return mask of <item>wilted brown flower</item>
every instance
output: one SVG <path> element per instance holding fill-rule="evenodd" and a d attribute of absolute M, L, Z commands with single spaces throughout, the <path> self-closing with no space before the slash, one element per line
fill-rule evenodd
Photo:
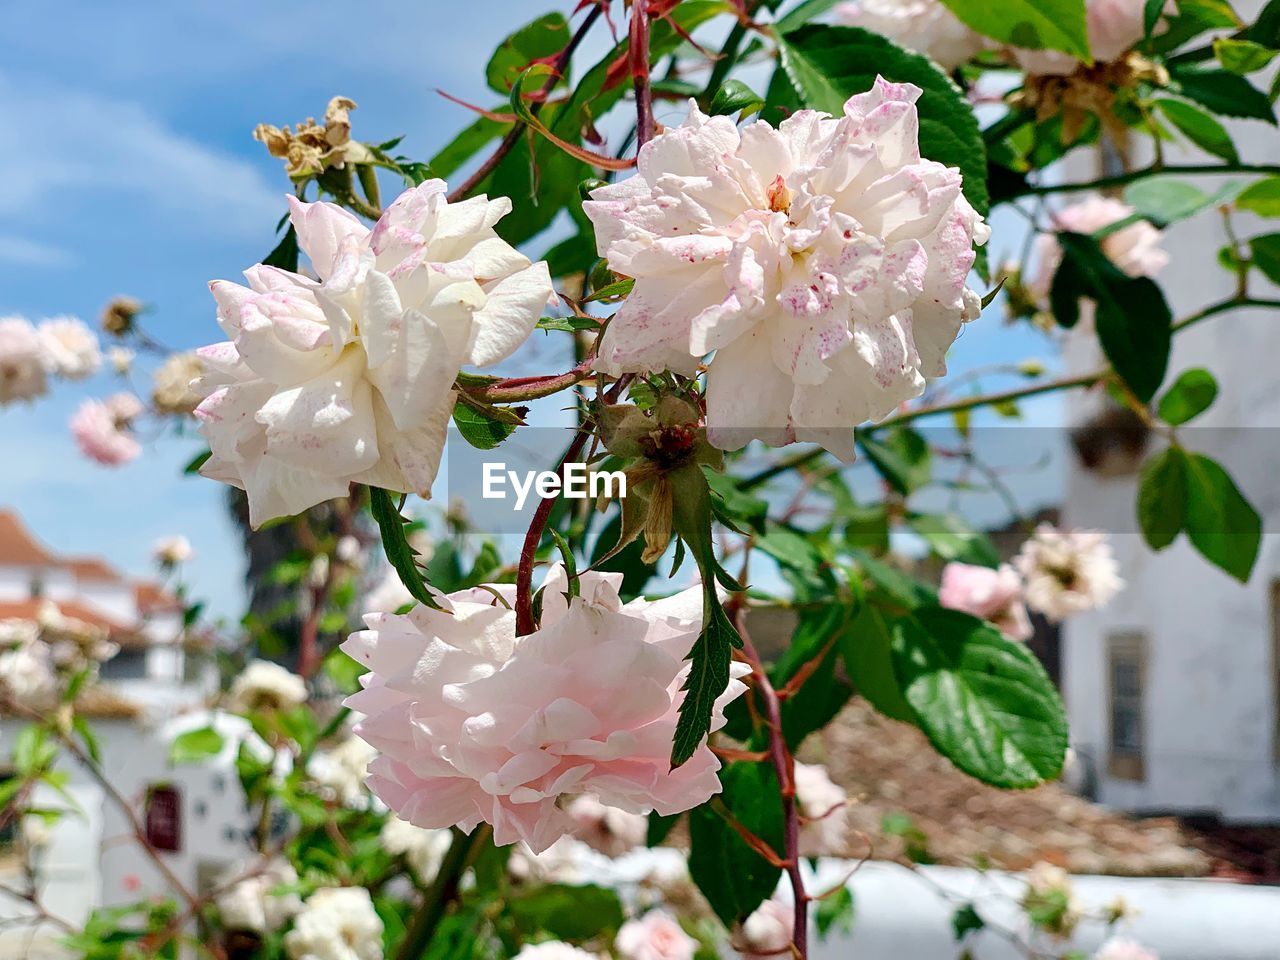
<path fill-rule="evenodd" d="M 204 364 L 196 353 L 172 353 L 154 374 L 153 391 L 153 404 L 161 413 L 191 415 L 203 398 L 203 394 L 192 388 L 192 381 L 204 375 Z"/>
<path fill-rule="evenodd" d="M 1116 112 L 1116 104 L 1132 94 L 1140 82 L 1148 82 L 1160 87 L 1168 84 L 1169 76 L 1164 68 L 1135 52 L 1130 52 L 1118 60 L 1081 66 L 1069 75 L 1028 75 L 1022 89 L 1011 96 L 1012 105 L 1034 109 L 1037 122 L 1044 122 L 1060 114 L 1062 119 L 1061 141 L 1065 144 L 1073 142 L 1080 135 L 1089 116 L 1097 116 L 1107 130 L 1118 138 L 1123 136 L 1126 126 Z"/>
<path fill-rule="evenodd" d="M 329 167 L 341 167 L 347 162 L 365 162 L 371 158 L 364 144 L 351 141 L 350 111 L 357 107 L 355 102 L 346 97 L 336 96 L 328 103 L 322 124 L 317 123 L 314 118 L 308 118 L 293 130 L 288 126 L 281 128 L 265 123 L 259 124 L 253 132 L 253 138 L 264 143 L 271 155 L 285 160 L 286 173 L 292 178 L 301 179 L 320 174 Z"/>
<path fill-rule="evenodd" d="M 131 332 L 136 317 L 144 308 L 141 302 L 131 297 L 125 296 L 119 296 L 112 299 L 105 307 L 101 316 L 100 324 L 104 332 L 111 336 L 122 337 Z"/>

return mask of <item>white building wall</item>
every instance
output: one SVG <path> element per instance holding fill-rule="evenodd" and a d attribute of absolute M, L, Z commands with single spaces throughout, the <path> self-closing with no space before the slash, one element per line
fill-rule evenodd
<path fill-rule="evenodd" d="M 1215 812 L 1232 821 L 1280 820 L 1280 774 L 1275 763 L 1276 689 L 1271 602 L 1271 583 L 1280 577 L 1280 538 L 1268 533 L 1250 582 L 1242 586 L 1197 555 L 1183 539 L 1154 555 L 1136 532 L 1136 477 L 1104 478 L 1083 470 L 1071 457 L 1064 514 L 1067 525 L 1110 530 L 1127 588 L 1104 611 L 1074 618 L 1064 625 L 1063 685 L 1075 743 L 1097 777 L 1097 796 L 1103 803 L 1134 810 Z M 1264 518 L 1264 530 L 1280 530 L 1280 379 L 1275 360 L 1280 354 L 1280 324 L 1275 311 L 1241 310 L 1215 317 L 1177 335 L 1165 388 L 1186 368 L 1206 367 L 1216 376 L 1221 393 L 1210 411 L 1179 431 L 1184 447 L 1218 459 Z M 1107 776 L 1109 728 L 1107 637 L 1128 630 L 1146 634 L 1145 719 L 1145 778 L 1138 782 Z M 1172 261 L 1158 279 L 1177 318 L 1232 295 L 1234 279 L 1216 264 L 1216 253 L 1227 241 L 1221 221 L 1211 210 L 1169 229 L 1164 240 Z M 1239 151 L 1245 161 L 1273 158 L 1276 128 L 1243 120 L 1230 125 Z M 1067 365 L 1076 372 L 1095 368 L 1099 358 L 1077 345 L 1067 350 Z M 1243 239 L 1275 229 L 1252 217 L 1236 215 L 1236 230 Z M 1069 407 L 1078 424 L 1095 406 L 1096 398 L 1075 398 Z M 1250 287 L 1255 296 L 1277 296 L 1255 270 Z M 1204 162 L 1204 156 L 1168 150 L 1168 162 Z M 1199 181 L 1209 193 L 1223 186 L 1224 177 Z M 1236 4 L 1245 17 L 1258 3 Z M 1076 168 L 1070 177 L 1088 176 L 1089 170 Z"/>

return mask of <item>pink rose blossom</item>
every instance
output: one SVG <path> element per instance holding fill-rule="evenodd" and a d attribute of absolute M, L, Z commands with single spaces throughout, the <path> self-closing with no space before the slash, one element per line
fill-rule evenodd
<path fill-rule="evenodd" d="M 131 423 L 145 410 L 142 404 L 133 394 L 122 393 L 113 396 L 104 401 L 86 400 L 70 420 L 70 426 L 74 437 L 83 454 L 102 465 L 117 466 L 132 461 L 141 453 L 141 446 L 130 430 Z"/>
<path fill-rule="evenodd" d="M 609 857 L 619 857 L 646 844 L 648 821 L 643 816 L 603 804 L 595 796 L 584 795 L 573 801 L 566 810 L 575 823 L 575 837 L 597 851 Z"/>
<path fill-rule="evenodd" d="M 1032 628 L 1025 605 L 1022 600 L 1022 583 L 1016 571 L 1007 564 L 1002 564 L 998 569 L 953 562 L 943 568 L 939 596 L 940 606 L 971 614 L 990 622 L 1011 639 L 1025 641 L 1032 635 Z"/>
<path fill-rule="evenodd" d="M 704 743 L 683 766 L 671 771 L 669 757 L 688 664 L 684 661 L 700 631 L 700 587 L 665 600 L 621 602 L 617 593 L 621 575 L 586 573 L 580 579 L 581 595 L 567 602 L 565 572 L 556 566 L 546 580 L 540 629 L 517 638 L 514 613 L 485 589 L 463 591 L 442 599 L 443 611 L 419 605 L 405 615 L 367 614 L 365 630 L 353 634 L 342 648 L 371 671 L 361 678 L 366 688 L 346 700 L 349 707 L 366 715 L 355 731 L 382 754 L 370 763 L 368 786 L 403 819 L 427 829 L 457 825 L 468 831 L 488 821 L 500 846 L 524 840 L 536 854 L 573 830 L 573 819 L 559 806 L 560 797 L 591 793 L 606 804 L 634 813 L 676 814 L 704 802 L 719 791 L 719 761 Z M 714 728 L 723 725 L 722 708 L 746 688 L 735 678 L 718 701 Z M 745 667 L 734 664 L 734 678 L 745 675 Z"/>
<path fill-rule="evenodd" d="M 1169 261 L 1169 254 L 1160 246 L 1164 233 L 1143 219 L 1109 234 L 1100 241 L 1102 252 L 1125 274 L 1132 277 L 1156 277 Z M 1097 195 L 1090 196 L 1061 210 L 1052 218 L 1054 229 L 1084 234 L 1091 234 L 1133 216 L 1134 208 L 1116 199 Z M 1029 287 L 1038 298 L 1048 297 L 1054 275 L 1063 258 L 1061 248 L 1054 234 L 1045 233 L 1037 238 L 1038 271 Z"/>
<path fill-rule="evenodd" d="M 635 279 L 635 289 L 613 318 L 600 342 L 598 367 L 606 372 L 671 370 L 691 375 L 708 353 L 707 432 L 713 445 L 732 450 L 755 438 L 770 444 L 816 441 L 846 461 L 854 458 L 853 426 L 883 417 L 945 372 L 945 355 L 964 322 L 978 317 L 981 299 L 964 284 L 974 261 L 973 243 L 985 241 L 990 231 L 963 196 L 959 171 L 921 157 L 918 142 L 917 87 L 878 79 L 870 91 L 849 98 L 840 117 L 800 109 L 776 128 L 759 121 L 740 129 L 727 116 L 707 117 L 692 105 L 687 120 L 642 147 L 635 177 L 596 189 L 584 209 L 595 225 L 598 248 L 613 270 Z"/>
<path fill-rule="evenodd" d="M 862 28 L 884 36 L 901 46 L 929 57 L 948 70 L 961 66 L 983 50 L 993 46 L 993 42 L 959 20 L 941 0 L 856 0 L 836 5 L 834 12 L 836 22 Z"/>
<path fill-rule="evenodd" d="M 598 955 L 590 953 L 568 944 L 558 941 L 550 941 L 524 947 L 512 960 L 600 960 Z"/>
<path fill-rule="evenodd" d="M 620 960 L 692 960 L 698 948 L 698 942 L 687 934 L 676 920 L 669 914 L 661 910 L 652 910 L 639 919 L 629 921 L 620 928 L 615 941 L 615 948 Z"/>

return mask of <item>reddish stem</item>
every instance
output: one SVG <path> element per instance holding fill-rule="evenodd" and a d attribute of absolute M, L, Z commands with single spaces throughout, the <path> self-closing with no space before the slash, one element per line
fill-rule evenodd
<path fill-rule="evenodd" d="M 788 876 L 795 900 L 793 943 L 795 954 L 799 960 L 807 959 L 808 905 L 810 899 L 804 888 L 799 840 L 800 818 L 796 796 L 793 758 L 783 736 L 781 702 L 769 679 L 760 657 L 751 640 L 745 624 L 745 605 L 737 603 L 734 613 L 735 623 L 743 643 L 742 653 L 752 670 L 754 688 L 763 704 L 769 739 L 769 755 L 780 785 L 784 819 L 784 869 Z"/>
<path fill-rule="evenodd" d="M 593 376 L 594 354 L 583 360 L 568 372 L 558 375 L 504 379 L 493 383 L 462 388 L 475 399 L 490 403 L 509 403 L 526 401 L 549 396 Z"/>
<path fill-rule="evenodd" d="M 551 72 L 529 107 L 531 115 L 537 115 L 547 94 L 551 91 L 567 69 L 574 53 L 584 37 L 603 12 L 605 4 L 601 3 L 591 10 L 553 63 Z M 465 198 L 494 171 L 501 161 L 514 147 L 527 126 L 522 122 L 517 122 L 503 139 L 496 150 L 480 167 L 447 197 L 451 203 Z"/>
<path fill-rule="evenodd" d="M 641 147 L 652 139 L 656 131 L 656 123 L 653 111 L 653 99 L 650 81 L 650 19 L 647 0 L 633 0 L 630 28 L 629 56 L 636 102 L 637 120 L 637 148 Z"/>

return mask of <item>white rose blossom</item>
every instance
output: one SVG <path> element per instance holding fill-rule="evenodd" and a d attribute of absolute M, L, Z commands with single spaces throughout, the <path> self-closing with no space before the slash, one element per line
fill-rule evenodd
<path fill-rule="evenodd" d="M 366 783 L 370 764 L 377 755 L 377 751 L 359 737 L 351 735 L 330 750 L 316 752 L 308 768 L 308 773 L 317 784 L 331 793 L 345 807 L 356 807 L 368 805 L 369 793 Z"/>
<path fill-rule="evenodd" d="M 152 548 L 152 554 L 158 563 L 165 567 L 174 567 L 186 562 L 192 558 L 194 554 L 190 541 L 184 536 L 177 535 L 163 538 L 155 542 Z"/>
<path fill-rule="evenodd" d="M 1159 954 L 1130 939 L 1117 937 L 1110 939 L 1103 944 L 1093 956 L 1093 960 L 1159 960 Z"/>
<path fill-rule="evenodd" d="M 386 851 L 395 856 L 403 855 L 419 881 L 424 884 L 430 884 L 435 878 L 441 864 L 450 847 L 452 834 L 449 830 L 420 828 L 393 815 L 388 817 L 380 832 L 380 842 Z"/>
<path fill-rule="evenodd" d="M 967 62 L 979 53 L 994 46 L 993 42 L 962 22 L 939 0 L 855 0 L 837 5 L 834 11 L 836 23 L 858 27 L 883 35 L 903 48 L 928 56 L 948 71 Z"/>
<path fill-rule="evenodd" d="M 208 395 L 195 411 L 213 454 L 201 473 L 247 490 L 252 525 L 299 512 L 322 501 L 346 495 L 352 482 L 429 496 L 437 470 L 454 401 L 453 382 L 464 363 L 486 367 L 510 355 L 529 336 L 553 292 L 546 264 L 534 264 L 496 235 L 493 227 L 511 208 L 510 200 L 478 197 L 450 205 L 443 181 L 431 180 L 405 192 L 388 207 L 372 231 L 335 204 L 291 201 L 291 221 L 320 281 L 264 265 L 247 270 L 248 287 L 222 281 L 211 284 L 220 324 L 230 340 L 198 351 L 207 369 L 200 388 Z"/>
<path fill-rule="evenodd" d="M 1145 0 L 1085 0 L 1086 25 L 1090 51 L 1095 62 L 1107 63 L 1118 60 L 1143 38 L 1145 31 L 1144 14 L 1146 5 Z M 1060 51 L 1013 48 L 1013 57 L 1028 74 L 1068 76 L 1081 66 L 1081 62 L 1070 54 Z M 1173 11 L 1170 3 L 1165 9 Z"/>
<path fill-rule="evenodd" d="M 797 763 L 795 765 L 795 780 L 796 796 L 801 814 L 806 821 L 801 835 L 817 854 L 837 855 L 844 847 L 848 831 L 848 797 L 845 790 L 833 782 L 824 766 Z"/>
<path fill-rule="evenodd" d="M 567 813 L 575 824 L 575 836 L 596 851 L 610 857 L 618 857 L 645 845 L 648 829 L 648 821 L 646 817 L 601 803 L 595 796 L 585 795 L 575 799 L 567 808 Z"/>
<path fill-rule="evenodd" d="M 600 960 L 600 956 L 559 941 L 551 941 L 523 947 L 512 960 Z"/>
<path fill-rule="evenodd" d="M 1014 564 L 1024 581 L 1024 596 L 1027 606 L 1054 621 L 1103 606 L 1123 587 L 1118 566 L 1105 534 L 1097 531 L 1061 531 L 1047 524 L 1041 524 L 1015 557 Z"/>
<path fill-rule="evenodd" d="M 220 891 L 213 900 L 227 929 L 249 931 L 262 935 L 271 933 L 281 928 L 303 908 L 303 902 L 296 892 L 279 890 L 298 883 L 297 873 L 287 861 L 278 858 L 270 860 L 238 864 L 224 873 L 215 884 Z"/>
<path fill-rule="evenodd" d="M 795 920 L 793 907 L 774 898 L 763 902 L 743 923 L 734 944 L 743 959 L 754 960 L 785 955 L 792 943 Z"/>
<path fill-rule="evenodd" d="M 41 321 L 38 330 L 47 372 L 67 380 L 82 380 L 96 372 L 101 363 L 101 353 L 97 336 L 88 326 L 75 317 L 63 316 Z"/>
<path fill-rule="evenodd" d="M 275 710 L 288 711 L 304 703 L 307 697 L 307 688 L 304 680 L 281 665 L 269 661 L 255 660 L 250 662 L 232 683 L 228 694 L 227 709 L 237 713 L 250 713 L 262 710 Z"/>
<path fill-rule="evenodd" d="M 310 895 L 284 939 L 285 951 L 292 960 L 383 960 L 382 940 L 383 924 L 374 907 L 368 890 L 360 887 L 321 888 Z"/>
<path fill-rule="evenodd" d="M 47 393 L 47 380 L 42 343 L 35 327 L 26 319 L 16 316 L 0 317 L 0 406 L 20 400 L 31 400 Z"/>
<path fill-rule="evenodd" d="M 798 440 L 817 442 L 845 461 L 854 458 L 853 426 L 883 417 L 924 390 L 925 380 L 945 373 L 945 355 L 964 322 L 979 316 L 981 298 L 964 284 L 974 260 L 973 243 L 986 241 L 990 231 L 963 196 L 959 171 L 919 156 L 916 86 L 877 79 L 871 91 L 851 97 L 838 119 L 812 110 L 797 111 L 776 129 L 761 121 L 739 128 L 726 116 L 706 117 L 692 104 L 687 120 L 641 147 L 637 176 L 596 189 L 584 207 L 595 226 L 599 251 L 614 272 L 635 278 L 635 287 L 601 338 L 597 366 L 606 372 L 670 370 L 690 376 L 713 350 L 707 371 L 707 435 L 718 448 L 737 449 L 754 437 L 776 446 Z"/>

